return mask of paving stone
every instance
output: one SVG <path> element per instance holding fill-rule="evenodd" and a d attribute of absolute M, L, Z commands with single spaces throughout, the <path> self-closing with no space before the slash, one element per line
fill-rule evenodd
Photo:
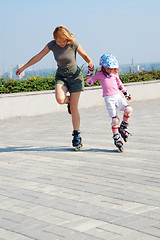
<path fill-rule="evenodd" d="M 7 240 L 16 240 L 18 236 L 19 238 L 20 235 L 14 232 L 13 232 L 0 228 L 0 239 Z"/>
<path fill-rule="evenodd" d="M 81 151 L 77 152 L 71 147 L 72 133 L 71 116 L 66 113 L 57 113 L 40 116 L 8 119 L 0 121 L 0 137 L 1 141 L 0 154 L 0 239 L 7 240 L 76 240 L 158 240 L 160 236 L 160 147 L 160 127 L 159 123 L 160 115 L 159 109 L 160 99 L 142 102 L 132 102 L 133 114 L 130 120 L 129 130 L 133 134 L 124 145 L 124 153 L 119 153 L 113 143 L 110 125 L 111 121 L 104 107 L 81 109 L 81 129 L 84 147 Z M 152 111 L 153 106 L 158 106 L 156 111 Z M 123 113 L 119 113 L 120 119 Z"/>

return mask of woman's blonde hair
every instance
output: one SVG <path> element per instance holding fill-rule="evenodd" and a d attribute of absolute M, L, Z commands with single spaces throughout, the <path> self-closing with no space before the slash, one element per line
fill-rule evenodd
<path fill-rule="evenodd" d="M 110 73 L 108 74 L 114 73 L 115 73 L 115 74 L 119 72 L 119 69 L 117 68 L 104 68 L 102 65 L 100 71 L 102 71 L 105 76 L 109 75 L 107 74 Z"/>
<path fill-rule="evenodd" d="M 67 29 L 63 26 L 60 26 L 56 27 L 53 33 L 53 36 L 56 41 L 58 38 L 61 39 L 65 39 L 73 44 L 75 43 L 75 36 Z"/>

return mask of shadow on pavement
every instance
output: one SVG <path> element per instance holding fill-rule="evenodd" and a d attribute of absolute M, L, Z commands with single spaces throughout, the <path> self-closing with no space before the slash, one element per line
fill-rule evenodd
<path fill-rule="evenodd" d="M 14 147 L 16 146 L 12 147 L 0 148 L 0 152 L 37 152 L 35 151 L 44 152 L 48 151 L 59 152 L 78 152 L 73 148 L 69 148 L 65 146 L 57 147 L 36 147 L 38 148 L 30 146 L 20 147 Z M 104 149 L 94 148 L 90 148 L 86 149 L 84 148 L 79 151 L 81 152 L 116 152 L 114 153 L 118 152 L 115 148 L 115 150 Z"/>

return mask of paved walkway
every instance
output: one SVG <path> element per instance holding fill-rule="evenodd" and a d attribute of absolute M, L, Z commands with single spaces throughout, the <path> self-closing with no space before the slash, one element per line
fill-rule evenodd
<path fill-rule="evenodd" d="M 1 141 L 0 154 L 0 240 L 92 240 L 160 240 L 160 114 L 160 98 L 158 101 L 138 102 L 132 103 L 134 111 L 130 123 L 130 130 L 132 134 L 123 153 L 119 153 L 113 144 L 110 126 L 110 120 L 104 107 L 81 109 L 81 129 L 84 147 L 82 151 L 78 152 L 74 151 L 71 146 L 71 135 L 72 129 L 70 116 L 66 113 L 60 113 L 26 118 L 12 119 L 0 122 L 0 137 Z"/>

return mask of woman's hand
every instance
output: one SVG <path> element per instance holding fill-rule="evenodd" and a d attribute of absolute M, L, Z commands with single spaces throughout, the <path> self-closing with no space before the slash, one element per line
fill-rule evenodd
<path fill-rule="evenodd" d="M 88 65 L 90 69 L 90 70 L 94 71 L 94 66 L 92 61 L 88 63 Z"/>
<path fill-rule="evenodd" d="M 23 67 L 19 68 L 16 72 L 16 75 L 20 75 L 24 70 L 24 68 Z"/>

